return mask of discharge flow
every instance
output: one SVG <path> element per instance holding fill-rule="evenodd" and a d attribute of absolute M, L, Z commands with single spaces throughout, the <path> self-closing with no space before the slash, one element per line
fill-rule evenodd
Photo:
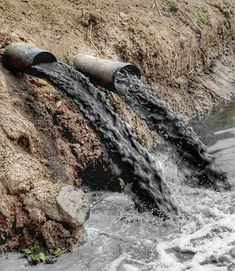
<path fill-rule="evenodd" d="M 31 73 L 50 82 L 53 85 L 67 98 L 74 103 L 78 109 L 90 123 L 98 134 L 112 161 L 120 169 L 120 176 L 129 186 L 136 203 L 143 209 L 152 210 L 153 214 L 167 216 L 178 212 L 176 207 L 170 195 L 169 189 L 161 173 L 161 169 L 157 162 L 149 152 L 142 146 L 138 142 L 128 125 L 119 118 L 103 93 L 91 84 L 89 80 L 82 74 L 66 64 L 58 62 L 42 64 L 33 67 Z"/>
<path fill-rule="evenodd" d="M 171 109 L 168 104 L 161 100 L 156 96 L 152 87 L 142 82 L 137 76 L 131 75 L 125 72 L 119 72 L 115 78 L 115 89 L 119 96 L 133 109 L 136 114 L 146 121 L 150 129 L 155 130 L 159 136 L 163 138 L 166 143 L 170 145 L 176 155 L 175 160 L 177 160 L 178 166 L 182 170 L 184 168 L 189 169 L 185 177 L 186 183 L 195 186 L 211 187 L 217 190 L 230 188 L 226 174 L 217 168 L 212 157 L 208 154 L 205 146 L 191 128 L 188 127 L 182 117 Z"/>

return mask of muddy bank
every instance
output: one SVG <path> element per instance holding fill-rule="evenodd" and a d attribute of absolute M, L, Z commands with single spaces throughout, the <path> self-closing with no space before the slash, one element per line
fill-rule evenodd
<path fill-rule="evenodd" d="M 26 78 L 22 75 L 11 74 L 1 66 L 0 75 L 0 132 L 0 180 L 1 202 L 0 207 L 1 225 L 0 230 L 1 234 L 0 249 L 7 249 L 20 248 L 31 245 L 39 240 L 49 249 L 57 247 L 67 248 L 84 242 L 86 236 L 83 225 L 89 214 L 89 204 L 86 194 L 79 188 L 81 181 L 80 175 L 88 166 L 95 165 L 96 161 L 104 160 L 98 139 L 82 117 L 73 112 L 73 108 L 45 83 L 30 77 Z M 9 36 L 4 37 L 10 40 Z"/>
<path fill-rule="evenodd" d="M 233 1 L 186 1 L 158 1 L 158 8 L 153 1 L 126 1 L 111 3 L 107 0 L 83 1 L 70 1 L 54 0 L 49 3 L 42 1 L 23 1 L 3 0 L 0 4 L 0 49 L 13 40 L 32 41 L 36 44 L 54 52 L 62 59 L 69 62 L 71 56 L 80 52 L 95 54 L 99 56 L 133 62 L 141 68 L 148 81 L 154 85 L 159 96 L 168 102 L 177 111 L 188 117 L 209 108 L 214 104 L 228 100 L 234 95 L 234 5 Z M 82 180 L 92 184 L 95 175 L 97 182 L 105 187 L 109 183 L 112 190 L 120 189 L 119 179 L 115 178 L 106 155 L 102 150 L 99 139 L 81 115 L 78 114 L 72 105 L 58 95 L 55 90 L 43 81 L 29 77 L 16 77 L 1 69 L 0 139 L 1 155 L 1 165 L 0 174 L 2 199 L 0 212 L 2 219 L 2 233 L 4 237 L 0 242 L 3 247 L 11 248 L 34 242 L 34 238 L 43 236 L 48 246 L 56 246 L 61 240 L 59 236 L 53 236 L 54 231 L 60 232 L 65 247 L 84 240 L 82 225 L 86 217 L 87 209 L 82 212 L 83 222 L 61 206 L 58 200 L 62 192 L 72 188 L 75 193 L 83 193 L 71 186 L 79 187 Z M 123 119 L 132 126 L 141 143 L 149 148 L 157 137 L 148 130 L 145 122 L 139 118 L 111 91 L 107 96 Z M 13 233 L 17 230 L 17 238 Z M 220 92 L 223 86 L 224 92 Z"/>
<path fill-rule="evenodd" d="M 41 152 L 43 149 L 43 144 L 35 125 L 24 116 L 22 111 L 16 106 L 17 98 L 10 97 L 4 76 L 1 72 L 0 77 L 0 94 L 1 98 L 0 107 L 0 125 L 1 129 L 0 144 L 0 161 L 1 165 L 0 172 L 0 184 L 1 202 L 0 207 L 1 225 L 0 229 L 1 235 L 0 243 L 1 249 L 17 248 L 21 246 L 29 245 L 39 239 L 44 241 L 48 248 L 60 246 L 65 247 L 69 247 L 73 244 L 83 242 L 85 237 L 84 233 L 83 224 L 89 213 L 87 198 L 83 191 L 72 186 L 72 178 L 66 182 L 58 177 L 53 179 L 51 175 L 52 168 L 48 166 L 50 157 L 45 160 Z"/>

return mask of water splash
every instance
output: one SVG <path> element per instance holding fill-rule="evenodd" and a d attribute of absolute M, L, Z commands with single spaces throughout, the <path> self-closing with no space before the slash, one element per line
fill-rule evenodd
<path fill-rule="evenodd" d="M 137 77 L 124 72 L 119 72 L 115 78 L 115 87 L 116 91 L 126 103 L 128 103 L 138 116 L 145 120 L 151 130 L 155 130 L 164 139 L 167 144 L 170 144 L 175 154 L 179 154 L 176 158 L 179 164 L 179 168 L 189 168 L 190 172 L 184 178 L 187 179 L 187 183 L 196 186 L 201 186 L 212 187 L 218 190 L 221 188 L 230 189 L 226 174 L 216 167 L 212 158 L 207 152 L 207 150 L 205 146 L 191 128 L 188 127 L 181 116 L 173 111 L 167 104 L 168 103 L 162 101 L 154 94 L 154 90 L 150 86 L 145 84 Z"/>
<path fill-rule="evenodd" d="M 136 202 L 143 210 L 147 209 L 152 210 L 153 214 L 168 216 L 171 213 L 177 213 L 177 209 L 170 195 L 170 191 L 161 173 L 161 169 L 157 162 L 144 147 L 140 145 L 128 125 L 119 118 L 103 93 L 93 86 L 86 77 L 68 65 L 59 62 L 55 63 L 42 64 L 33 67 L 32 72 L 35 75 L 47 80 L 60 90 L 62 94 L 74 103 L 78 109 L 90 123 L 96 131 L 100 138 L 114 164 L 117 165 L 120 171 L 120 176 L 130 187 Z"/>

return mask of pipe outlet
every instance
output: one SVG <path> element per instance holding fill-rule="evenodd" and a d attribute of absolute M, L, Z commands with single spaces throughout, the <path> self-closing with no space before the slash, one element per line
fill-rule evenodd
<path fill-rule="evenodd" d="M 89 77 L 91 79 L 95 81 L 100 85 L 107 88 L 114 89 L 115 89 L 115 80 L 118 72 L 124 72 L 124 71 L 129 73 L 135 75 L 140 78 L 141 76 L 140 70 L 134 65 L 133 64 L 115 61 L 110 60 L 100 59 L 96 57 L 87 55 L 78 55 L 73 58 L 73 63 L 74 67 L 82 73 Z"/>
<path fill-rule="evenodd" d="M 5 51 L 3 57 L 3 62 L 5 66 L 9 69 L 12 69 L 18 71 L 24 71 L 28 70 L 33 66 L 43 63 L 48 63 L 55 62 L 57 61 L 55 56 L 51 53 L 45 50 L 36 47 L 32 44 L 28 43 L 13 43 L 11 44 L 5 48 Z"/>

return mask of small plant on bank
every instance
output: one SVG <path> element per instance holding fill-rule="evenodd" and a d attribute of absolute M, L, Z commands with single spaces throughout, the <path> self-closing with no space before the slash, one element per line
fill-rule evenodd
<path fill-rule="evenodd" d="M 43 248 L 37 243 L 26 249 L 23 249 L 23 253 L 26 257 L 29 262 L 29 263 L 33 264 L 37 264 L 41 262 L 45 262 L 46 258 L 45 252 Z"/>
<path fill-rule="evenodd" d="M 57 248 L 55 249 L 51 251 L 50 250 L 51 255 L 55 256 L 53 257 L 58 257 L 67 251 L 65 250 L 63 250 L 59 248 Z"/>
<path fill-rule="evenodd" d="M 58 257 L 67 251 L 59 248 L 53 249 L 55 250 L 50 250 L 49 253 L 39 244 L 37 243 L 35 244 L 34 244 L 30 247 L 22 250 L 23 253 L 27 259 L 29 263 L 29 264 L 34 265 L 41 263 L 44 263 L 51 264 L 56 262 Z"/>

